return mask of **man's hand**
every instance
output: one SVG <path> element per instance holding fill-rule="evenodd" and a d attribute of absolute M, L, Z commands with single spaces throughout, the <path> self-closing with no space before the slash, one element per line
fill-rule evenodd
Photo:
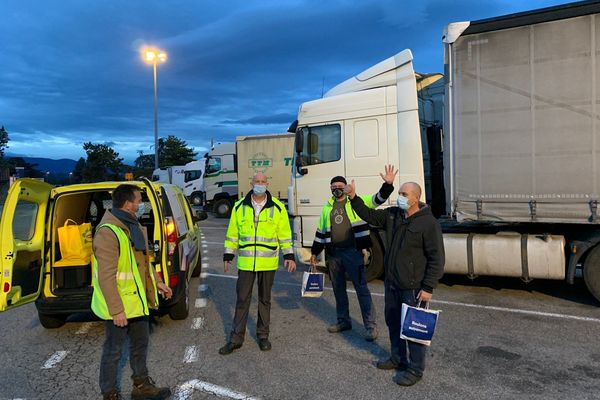
<path fill-rule="evenodd" d="M 422 290 L 420 290 L 417 296 L 417 300 L 420 301 L 425 302 L 429 302 L 432 298 L 432 294 Z"/>
<path fill-rule="evenodd" d="M 231 261 L 224 261 L 224 271 L 226 274 L 229 270 L 230 264 L 231 266 Z"/>
<path fill-rule="evenodd" d="M 309 261 L 310 264 L 312 268 L 316 267 L 317 263 L 317 259 L 316 255 L 312 254 Z"/>
<path fill-rule="evenodd" d="M 115 326 L 119 327 L 123 327 L 127 326 L 128 323 L 126 315 L 124 312 L 122 312 L 113 316 L 113 322 Z"/>
<path fill-rule="evenodd" d="M 296 269 L 296 264 L 294 260 L 285 260 L 284 263 L 284 265 L 290 273 L 294 272 Z"/>
<path fill-rule="evenodd" d="M 393 183 L 398 172 L 398 170 L 395 170 L 394 166 L 390 164 L 385 166 L 385 174 L 381 173 L 380 174 L 380 175 L 384 181 L 388 184 L 393 184 Z"/>
<path fill-rule="evenodd" d="M 166 285 L 166 284 L 162 282 L 158 282 L 157 284 L 157 288 L 159 292 L 162 296 L 163 298 L 167 299 L 167 300 L 171 298 L 173 293 L 171 288 Z"/>
<path fill-rule="evenodd" d="M 354 179 L 353 181 L 352 179 L 351 183 L 346 185 L 344 189 L 344 193 L 351 199 L 353 199 L 356 195 L 356 187 Z"/>

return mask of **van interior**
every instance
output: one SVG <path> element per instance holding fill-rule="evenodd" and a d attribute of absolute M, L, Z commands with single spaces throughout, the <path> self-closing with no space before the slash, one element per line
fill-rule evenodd
<path fill-rule="evenodd" d="M 106 211 L 112 208 L 111 191 L 107 190 L 89 191 L 77 193 L 66 193 L 57 197 L 53 211 L 51 231 L 51 290 L 56 295 L 72 294 L 92 291 L 91 282 L 91 260 L 83 264 L 79 261 L 63 260 L 59 243 L 58 228 L 64 226 L 69 219 L 79 225 L 87 222 L 91 224 L 92 232 L 94 234 Z M 145 192 L 142 189 L 142 199 L 145 203 L 145 213 L 140 219 L 141 224 L 146 227 L 149 239 L 149 247 L 152 251 L 152 235 L 154 231 L 154 214 Z"/>

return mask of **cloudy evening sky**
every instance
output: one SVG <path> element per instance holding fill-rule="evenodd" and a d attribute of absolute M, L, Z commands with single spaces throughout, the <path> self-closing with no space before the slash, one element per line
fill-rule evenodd
<path fill-rule="evenodd" d="M 140 51 L 142 44 L 154 44 L 164 49 L 170 58 L 158 68 L 159 136 L 177 135 L 203 155 L 210 145 L 211 138 L 221 142 L 234 140 L 237 135 L 284 132 L 293 120 L 300 103 L 320 97 L 323 91 L 406 48 L 411 48 L 418 72 L 442 72 L 442 30 L 450 22 L 474 20 L 565 3 L 561 1 L 543 0 L 514 1 L 506 0 L 424 0 L 416 1 L 394 0 L 267 0 L 261 1 L 193 0 L 43 0 L 1 0 L 0 7 L 0 125 L 4 125 L 10 136 L 8 153 L 26 156 L 77 159 L 85 154 L 81 145 L 87 141 L 110 144 L 129 163 L 135 158 L 138 150 L 153 154 L 153 91 L 152 68 L 141 60 Z"/>

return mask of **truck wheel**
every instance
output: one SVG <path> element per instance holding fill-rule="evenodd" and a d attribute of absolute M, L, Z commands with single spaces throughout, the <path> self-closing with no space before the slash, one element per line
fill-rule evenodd
<path fill-rule="evenodd" d="M 593 296 L 600 302 L 600 246 L 598 245 L 592 249 L 590 253 L 586 258 L 583 268 L 583 273 L 585 282 L 588 289 Z"/>
<path fill-rule="evenodd" d="M 41 324 L 44 328 L 49 329 L 54 329 L 59 328 L 65 324 L 68 315 L 60 314 L 43 314 L 38 311 L 38 316 Z"/>
<path fill-rule="evenodd" d="M 383 248 L 379 238 L 377 234 L 372 231 L 370 233 L 372 244 L 370 259 L 370 261 L 367 266 L 367 281 L 371 281 L 379 278 L 383 276 L 384 270 L 384 257 Z"/>
<path fill-rule="evenodd" d="M 214 205 L 214 213 L 215 211 L 217 217 L 222 218 L 227 218 L 230 216 L 231 210 L 231 204 L 229 200 L 225 199 L 221 199 L 217 201 L 216 201 Z"/>
<path fill-rule="evenodd" d="M 202 197 L 200 193 L 193 193 L 191 197 L 190 198 L 191 203 L 196 206 L 201 205 L 202 201 Z"/>
<path fill-rule="evenodd" d="M 198 260 L 195 266 L 191 276 L 193 277 L 197 277 L 200 276 L 201 272 L 201 265 L 202 263 L 201 256 L 199 253 L 198 258 Z"/>
<path fill-rule="evenodd" d="M 189 288 L 188 283 L 184 281 L 181 283 L 185 285 L 184 289 L 184 293 L 178 302 L 173 305 L 169 310 L 169 315 L 172 320 L 182 320 L 187 318 L 189 314 Z"/>

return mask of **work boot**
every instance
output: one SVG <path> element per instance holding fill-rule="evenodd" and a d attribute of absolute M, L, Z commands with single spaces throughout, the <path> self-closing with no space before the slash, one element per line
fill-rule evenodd
<path fill-rule="evenodd" d="M 120 394 L 117 390 L 114 390 L 110 392 L 103 395 L 103 399 L 106 400 L 122 400 L 122 396 Z"/>
<path fill-rule="evenodd" d="M 415 384 L 421 380 L 422 376 L 410 370 L 406 370 L 392 379 L 394 382 L 401 386 L 411 386 Z"/>
<path fill-rule="evenodd" d="M 364 335 L 365 340 L 371 342 L 377 339 L 378 335 L 378 332 L 376 327 L 371 328 L 367 329 L 365 336 Z"/>
<path fill-rule="evenodd" d="M 242 345 L 240 344 L 236 344 L 231 342 L 227 342 L 224 346 L 219 349 L 219 354 L 223 355 L 227 355 L 232 353 L 235 350 L 241 348 Z"/>
<path fill-rule="evenodd" d="M 267 351 L 271 350 L 272 346 L 270 342 L 267 338 L 262 338 L 260 339 L 259 340 L 259 347 L 261 351 Z"/>
<path fill-rule="evenodd" d="M 133 389 L 131 393 L 131 398 L 134 400 L 160 400 L 167 399 L 171 394 L 171 390 L 167 387 L 157 387 L 151 377 L 146 377 L 146 378 L 134 380 L 134 385 Z"/>
<path fill-rule="evenodd" d="M 329 333 L 338 333 L 343 331 L 350 330 L 352 329 L 351 324 L 347 323 L 338 323 L 328 327 L 327 329 Z"/>
<path fill-rule="evenodd" d="M 394 369 L 402 371 L 406 370 L 407 366 L 403 364 L 399 363 L 397 363 L 390 358 L 387 358 L 389 359 L 377 361 L 376 366 L 379 369 L 386 370 L 390 370 Z"/>

